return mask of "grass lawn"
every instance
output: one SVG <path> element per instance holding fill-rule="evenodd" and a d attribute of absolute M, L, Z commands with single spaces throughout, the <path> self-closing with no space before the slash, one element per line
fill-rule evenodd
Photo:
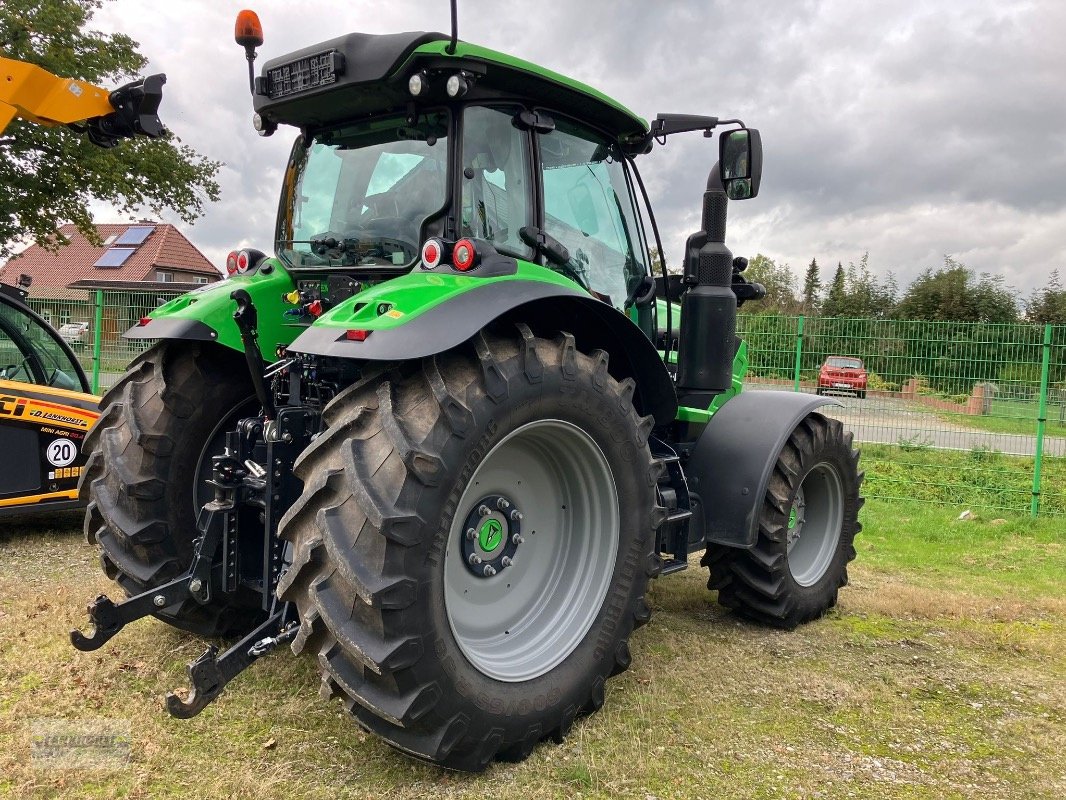
<path fill-rule="evenodd" d="M 632 638 L 633 667 L 610 683 L 604 711 L 581 721 L 563 745 L 544 743 L 522 764 L 496 764 L 479 776 L 451 773 L 413 762 L 359 731 L 339 705 L 319 700 L 317 669 L 311 660 L 277 652 L 237 679 L 217 702 L 192 721 L 171 720 L 163 709 L 162 694 L 185 681 L 184 664 L 198 655 L 205 643 L 152 620 L 137 622 L 96 653 L 78 653 L 67 643 L 67 629 L 84 623 L 84 603 L 98 592 L 116 590 L 98 570 L 94 550 L 83 543 L 76 519 L 4 526 L 0 544 L 0 796 L 155 798 L 494 797 L 992 798 L 1060 798 L 1066 795 L 1066 541 L 1061 518 L 955 521 L 955 511 L 915 503 L 869 502 L 850 582 L 830 616 L 789 634 L 741 623 L 716 605 L 699 567 L 659 580 L 652 591 L 653 620 Z M 132 735 L 130 765 L 112 770 L 63 770 L 35 765 L 30 756 L 31 720 L 105 718 L 128 722 Z"/>
<path fill-rule="evenodd" d="M 1037 402 L 1028 402 L 1013 400 L 993 400 L 990 415 L 971 415 L 946 412 L 937 412 L 937 416 L 944 421 L 962 426 L 995 433 L 1016 434 L 1032 436 L 1036 434 L 1038 407 Z M 1045 436 L 1066 436 L 1066 421 L 1060 420 L 1061 403 L 1049 401 L 1047 405 L 1047 421 L 1045 427 Z"/>

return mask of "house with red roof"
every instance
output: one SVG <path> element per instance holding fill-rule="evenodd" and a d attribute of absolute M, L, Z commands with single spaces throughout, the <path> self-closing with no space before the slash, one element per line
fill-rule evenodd
<path fill-rule="evenodd" d="M 31 246 L 0 267 L 0 281 L 14 286 L 23 275 L 29 278 L 29 303 L 55 326 L 70 322 L 91 322 L 97 289 L 103 292 L 102 330 L 105 340 L 113 340 L 156 306 L 176 295 L 222 279 L 220 271 L 173 225 L 143 220 L 136 223 L 96 225 L 102 246 L 94 246 L 70 224 L 61 227 L 59 233 L 70 242 L 53 253 L 37 245 Z"/>
<path fill-rule="evenodd" d="M 222 279 L 220 272 L 174 225 L 142 221 L 130 224 L 102 224 L 95 226 L 104 244 L 98 247 L 93 245 L 70 224 L 62 226 L 58 232 L 70 242 L 53 253 L 35 244 L 12 258 L 0 268 L 0 280 L 13 285 L 21 274 L 31 278 L 30 296 L 36 298 L 67 299 L 86 299 L 85 289 L 123 290 L 128 291 L 161 289 L 184 291 Z"/>

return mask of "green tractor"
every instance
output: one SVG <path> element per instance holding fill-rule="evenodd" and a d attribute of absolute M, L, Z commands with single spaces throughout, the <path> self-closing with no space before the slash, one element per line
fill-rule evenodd
<path fill-rule="evenodd" d="M 236 38 L 247 50 L 257 130 L 267 136 L 285 124 L 299 129 L 281 187 L 274 257 L 250 249 L 230 254 L 229 279 L 169 301 L 125 335 L 155 341 L 103 400 L 101 418 L 85 439 L 86 536 L 100 546 L 102 566 L 128 597 L 117 603 L 102 595 L 90 605 L 91 633 L 71 632 L 75 647 L 95 650 L 132 620 L 150 615 L 189 632 L 240 639 L 221 656 L 213 646 L 189 666 L 190 693 L 166 698 L 171 714 L 188 718 L 203 709 L 233 677 L 280 643 L 318 659 L 324 696 L 341 698 L 358 724 L 403 752 L 446 767 L 477 771 L 498 759 L 521 760 L 545 737 L 561 742 L 577 718 L 603 705 L 606 681 L 631 665 L 630 635 L 651 616 L 645 596 L 650 578 L 686 568 L 698 552 L 720 602 L 751 620 L 789 629 L 834 606 L 854 552 L 861 477 L 850 433 L 816 410 L 833 399 L 785 392 L 740 391 L 748 351 L 735 335 L 737 304 L 762 294 L 725 245 L 727 204 L 759 193 L 762 155 L 759 134 L 738 121 L 667 113 L 648 123 L 589 86 L 517 59 L 437 33 L 349 34 L 272 60 L 254 77 L 251 64 L 263 35 L 253 14 L 241 12 Z M 636 163 L 676 133 L 724 127 L 703 200 L 702 229 L 688 238 L 681 275 L 651 275 L 648 230 L 663 251 Z"/>

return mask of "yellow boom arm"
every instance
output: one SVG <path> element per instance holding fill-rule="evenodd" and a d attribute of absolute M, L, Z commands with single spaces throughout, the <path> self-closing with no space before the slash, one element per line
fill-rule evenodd
<path fill-rule="evenodd" d="M 106 147 L 115 145 L 117 139 L 139 134 L 154 137 L 162 135 L 164 130 L 156 112 L 161 98 L 161 86 L 166 80 L 164 75 L 154 75 L 110 91 L 83 81 L 59 77 L 36 65 L 0 57 L 0 135 L 15 117 L 44 125 L 84 125 L 91 141 Z"/>

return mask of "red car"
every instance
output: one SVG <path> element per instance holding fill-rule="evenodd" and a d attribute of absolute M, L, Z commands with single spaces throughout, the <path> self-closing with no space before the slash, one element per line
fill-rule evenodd
<path fill-rule="evenodd" d="M 818 381 L 817 394 L 822 394 L 832 392 L 852 392 L 860 399 L 865 397 L 867 386 L 867 372 L 861 359 L 855 357 L 829 356 L 821 367 Z"/>

